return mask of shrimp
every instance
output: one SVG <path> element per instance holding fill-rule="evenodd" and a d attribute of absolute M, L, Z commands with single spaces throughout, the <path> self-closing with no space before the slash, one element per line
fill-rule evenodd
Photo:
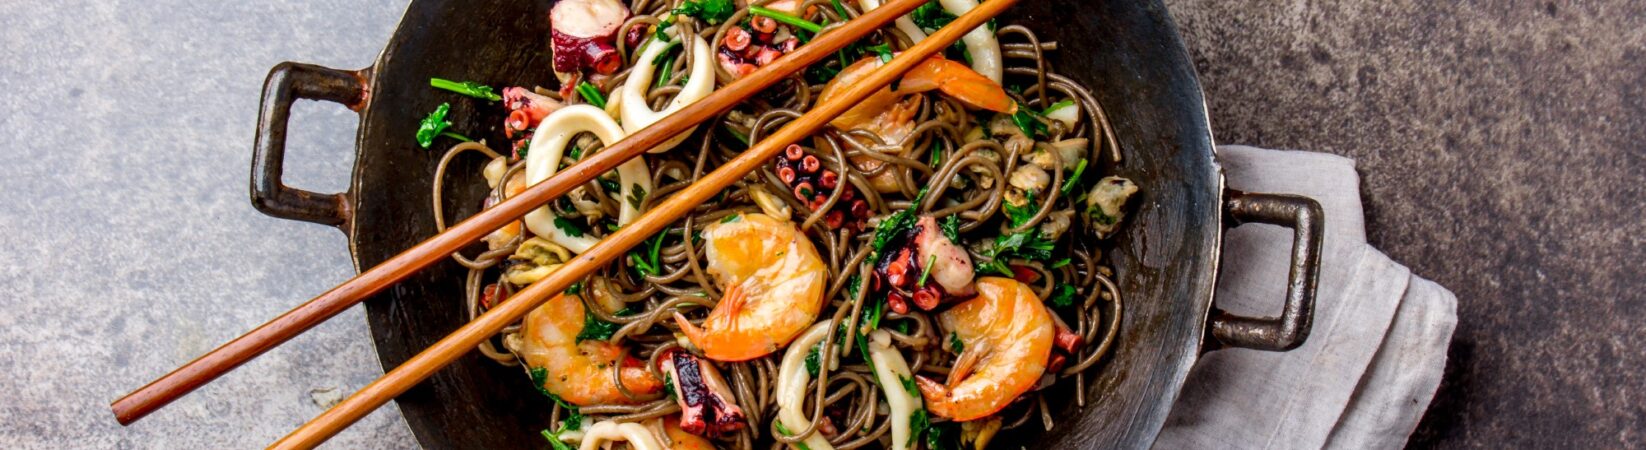
<path fill-rule="evenodd" d="M 936 90 L 973 108 L 1008 113 L 1016 112 L 1016 103 L 998 83 L 980 74 L 963 64 L 934 56 L 920 63 L 903 76 L 896 89 L 882 88 L 830 122 L 831 126 L 841 130 L 860 129 L 873 133 L 889 144 L 902 142 L 914 129 L 913 119 L 919 111 L 921 101 L 915 94 Z M 849 66 L 837 75 L 820 93 L 819 102 L 825 101 L 840 92 L 844 87 L 858 83 L 884 64 L 879 57 L 868 57 Z M 868 180 L 877 191 L 884 193 L 897 191 L 897 182 L 893 171 L 880 171 Z M 873 172 L 883 165 L 881 161 L 868 156 L 853 156 L 851 161 L 864 171 Z"/>
<path fill-rule="evenodd" d="M 1009 278 L 985 277 L 976 281 L 978 297 L 959 304 L 938 316 L 940 324 L 960 340 L 964 347 L 946 385 L 922 375 L 915 378 L 930 413 L 958 421 L 970 421 L 990 416 L 1036 385 L 1046 368 L 1056 330 L 1053 319 L 1029 286 Z"/>
<path fill-rule="evenodd" d="M 534 373 L 542 373 L 541 388 L 567 402 L 582 406 L 598 404 L 637 404 L 662 397 L 663 383 L 646 369 L 644 362 L 631 358 L 622 358 L 622 346 L 599 340 L 578 341 L 577 336 L 585 326 L 586 314 L 583 300 L 576 295 L 559 295 L 528 314 L 521 332 L 508 337 L 506 345 L 522 358 Z M 610 371 L 611 364 L 622 364 L 621 375 L 623 386 L 636 397 L 630 399 L 620 391 Z"/>
<path fill-rule="evenodd" d="M 781 349 L 815 321 L 823 305 L 823 293 L 827 270 L 812 243 L 790 221 L 752 213 L 733 217 L 727 221 L 710 225 L 702 233 L 706 248 L 707 267 L 722 287 L 724 295 L 701 326 L 693 325 L 677 311 L 674 316 L 685 336 L 709 358 L 721 361 L 744 361 L 760 357 Z"/>

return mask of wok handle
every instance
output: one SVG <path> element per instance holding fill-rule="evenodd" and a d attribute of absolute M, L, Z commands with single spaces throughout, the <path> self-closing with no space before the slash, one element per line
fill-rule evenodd
<path fill-rule="evenodd" d="M 1280 316 L 1259 318 L 1238 316 L 1214 309 L 1210 318 L 1210 332 L 1217 342 L 1226 346 L 1275 351 L 1291 350 L 1303 344 L 1311 331 L 1324 234 L 1324 215 L 1320 204 L 1312 199 L 1295 195 L 1256 194 L 1231 191 L 1224 208 L 1232 225 L 1243 223 L 1262 223 L 1284 226 L 1294 229 L 1292 253 L 1284 307 Z"/>
<path fill-rule="evenodd" d="M 291 105 L 298 99 L 325 100 L 341 104 L 358 113 L 365 104 L 369 90 L 367 80 L 370 69 L 347 71 L 300 63 L 284 62 L 271 69 L 264 84 L 254 146 L 250 186 L 250 200 L 257 210 L 274 217 L 338 226 L 348 223 L 352 215 L 348 198 L 344 193 L 324 194 L 286 186 L 282 181 L 286 137 Z"/>

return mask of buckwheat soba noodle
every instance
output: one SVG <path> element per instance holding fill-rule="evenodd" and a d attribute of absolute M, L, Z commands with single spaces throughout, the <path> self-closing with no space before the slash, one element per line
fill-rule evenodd
<path fill-rule="evenodd" d="M 1122 162 L 1113 132 L 1089 87 L 1054 71 L 1056 44 L 1019 25 L 991 22 L 830 123 L 828 129 L 795 146 L 626 255 L 548 302 L 477 350 L 498 363 L 522 368 L 521 384 L 545 394 L 553 419 L 542 432 L 555 448 L 591 448 L 615 441 L 634 448 L 983 448 L 1001 430 L 1056 425 L 1043 392 L 1068 383 L 1083 408 L 1086 379 L 1114 343 L 1123 300 L 1100 248 L 1118 228 L 1135 184 L 1104 173 Z M 505 147 L 470 141 L 446 130 L 444 106 L 424 122 L 418 141 L 456 141 L 441 158 L 433 194 L 436 225 L 446 229 L 442 188 L 453 159 L 483 157 L 487 208 L 833 29 L 879 1 L 788 0 L 747 4 L 730 0 L 561 0 L 549 14 L 554 74 L 541 81 L 558 89 L 506 87 L 499 96 L 486 86 L 435 79 L 436 87 L 503 102 Z M 468 270 L 464 304 L 471 319 L 491 308 L 782 126 L 976 4 L 974 0 L 935 0 L 844 51 L 486 237 L 484 251 L 451 255 Z"/>

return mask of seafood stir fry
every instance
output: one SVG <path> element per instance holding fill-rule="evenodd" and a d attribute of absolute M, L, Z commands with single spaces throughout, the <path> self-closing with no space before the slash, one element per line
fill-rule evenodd
<path fill-rule="evenodd" d="M 520 388 L 543 398 L 545 443 L 556 449 L 856 448 L 985 449 L 1001 432 L 1055 427 L 1055 410 L 1087 407 L 1086 381 L 1101 369 L 1118 330 L 1122 299 L 1102 252 L 1106 240 L 1120 232 L 1138 186 L 1115 174 L 1124 162 L 1105 114 L 1089 87 L 1054 71 L 1057 45 L 1016 24 L 992 23 L 969 31 L 962 40 L 834 119 L 824 131 L 787 147 L 783 154 L 613 263 L 553 298 L 477 350 L 490 359 L 521 369 Z M 416 134 L 420 146 L 446 145 L 433 192 L 436 228 L 444 229 L 454 199 L 444 178 L 456 159 L 479 153 L 486 194 L 479 207 L 489 208 L 791 52 L 849 19 L 880 6 L 879 0 L 559 0 L 547 15 L 552 65 L 528 80 L 430 80 L 458 101 L 505 112 L 500 131 L 452 129 L 449 104 L 433 112 Z M 857 44 L 752 98 L 721 117 L 675 137 L 485 237 L 484 247 L 452 255 L 468 272 L 465 310 L 472 319 L 549 275 L 658 203 L 856 81 L 977 4 L 976 0 L 933 0 Z"/>

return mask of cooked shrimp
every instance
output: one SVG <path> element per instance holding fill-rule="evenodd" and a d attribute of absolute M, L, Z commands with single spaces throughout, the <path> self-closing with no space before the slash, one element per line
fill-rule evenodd
<path fill-rule="evenodd" d="M 559 295 L 530 313 L 521 332 L 510 336 L 506 344 L 534 370 L 541 369 L 545 375 L 541 380 L 541 388 L 567 402 L 582 406 L 598 404 L 638 404 L 661 397 L 663 384 L 646 369 L 644 362 L 631 358 L 622 358 L 622 346 L 598 340 L 577 341 L 577 337 L 585 325 L 585 312 L 583 300 L 573 295 Z M 620 391 L 610 372 L 611 364 L 622 364 L 621 375 L 624 387 L 636 397 L 631 399 Z"/>
<path fill-rule="evenodd" d="M 895 91 L 890 88 L 882 88 L 830 122 L 835 128 L 843 130 L 858 129 L 869 131 L 889 143 L 901 142 L 914 130 L 913 120 L 920 108 L 919 97 L 914 95 L 935 89 L 974 108 L 1008 113 L 1015 112 L 1016 104 L 997 83 L 962 64 L 933 56 L 917 65 L 902 78 Z M 867 57 L 849 66 L 836 76 L 821 92 L 819 102 L 838 94 L 842 87 L 858 83 L 884 64 L 879 57 Z M 893 171 L 880 171 L 868 180 L 879 193 L 896 192 L 897 184 Z M 853 156 L 851 160 L 863 170 L 873 172 L 884 163 L 869 156 Z"/>
<path fill-rule="evenodd" d="M 722 287 L 724 295 L 701 326 L 693 325 L 677 312 L 674 317 L 687 338 L 709 358 L 722 361 L 742 361 L 757 358 L 781 349 L 815 321 L 821 310 L 827 270 L 810 240 L 791 222 L 762 214 L 743 214 L 727 221 L 710 225 L 703 232 L 708 270 Z"/>
<path fill-rule="evenodd" d="M 1009 278 L 985 277 L 976 281 L 978 297 L 959 304 L 938 316 L 940 324 L 957 337 L 965 347 L 951 372 L 947 385 L 923 376 L 917 376 L 917 383 L 930 413 L 958 421 L 968 421 L 986 417 L 999 411 L 1036 384 L 1043 373 L 1051 351 L 1056 327 L 1049 313 L 1029 286 Z"/>

